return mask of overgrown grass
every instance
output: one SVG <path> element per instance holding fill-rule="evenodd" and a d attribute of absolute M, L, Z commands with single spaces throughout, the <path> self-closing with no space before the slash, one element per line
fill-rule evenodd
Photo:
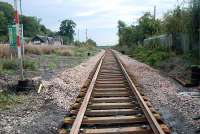
<path fill-rule="evenodd" d="M 74 55 L 74 54 L 73 50 L 69 49 L 58 48 L 56 51 L 56 54 L 62 56 L 70 56 Z"/>
<path fill-rule="evenodd" d="M 77 47 L 73 46 L 54 46 L 44 45 L 40 46 L 39 44 L 39 46 L 35 45 L 31 45 L 27 46 L 25 50 L 26 54 L 32 54 L 41 55 L 46 54 L 44 55 L 55 54 L 61 56 L 87 56 L 89 52 L 93 54 L 95 52 L 96 48 L 94 46 L 90 45 L 76 46 Z"/>
<path fill-rule="evenodd" d="M 24 67 L 25 71 L 37 71 L 38 67 L 39 69 L 42 63 L 43 64 L 40 59 L 36 59 L 33 57 L 39 57 L 43 58 L 44 62 L 46 65 L 48 69 L 52 70 L 58 67 L 60 61 L 58 60 L 61 58 L 67 58 L 62 56 L 73 57 L 79 57 L 82 59 L 84 59 L 88 57 L 89 56 L 93 55 L 98 51 L 97 48 L 91 45 L 73 46 L 61 46 L 41 45 L 27 45 L 25 48 L 25 53 Z M 16 74 L 19 69 L 19 60 L 16 58 L 10 59 L 10 53 L 9 46 L 7 45 L 3 45 L 1 46 L 0 47 L 0 74 L 7 74 L 12 75 Z"/>
<path fill-rule="evenodd" d="M 61 56 L 87 56 L 89 52 L 90 53 L 93 55 L 96 52 L 97 48 L 91 45 L 73 46 L 65 46 L 47 45 L 28 45 L 26 46 L 25 47 L 25 54 L 28 55 L 32 54 L 39 55 L 48 55 L 55 54 Z M 4 45 L 0 44 L 0 57 L 1 59 L 6 58 L 10 58 L 11 56 L 11 52 L 9 46 L 10 45 Z"/>
<path fill-rule="evenodd" d="M 164 49 L 160 48 L 149 48 L 141 46 L 139 46 L 133 50 L 131 54 L 131 56 L 132 56 L 141 61 L 153 66 L 157 66 L 159 62 L 160 62 L 169 58 L 170 57 L 175 56 L 175 54 Z"/>
<path fill-rule="evenodd" d="M 18 68 L 18 66 L 17 61 L 13 60 L 4 59 L 0 59 L 0 74 L 13 74 Z"/>
<path fill-rule="evenodd" d="M 57 65 L 55 63 L 51 62 L 49 63 L 48 64 L 48 69 L 52 70 L 56 68 Z"/>
<path fill-rule="evenodd" d="M 33 71 L 36 71 L 38 67 L 39 66 L 37 62 L 29 59 L 28 61 L 27 59 L 25 60 L 24 61 L 23 65 L 24 69 L 25 69 Z"/>
<path fill-rule="evenodd" d="M 77 56 L 84 57 L 82 56 L 86 57 L 90 54 L 91 55 L 93 55 L 99 50 L 95 49 L 97 48 L 91 45 L 83 45 L 85 46 L 75 47 L 74 50 L 74 56 Z"/>
<path fill-rule="evenodd" d="M 8 59 L 0 59 L 0 74 L 12 74 L 18 70 L 19 68 L 19 60 L 15 59 L 12 60 Z M 29 59 L 30 60 L 24 60 L 24 64 L 22 65 L 24 65 L 24 69 L 30 70 L 33 71 L 37 70 L 38 64 L 37 62 Z"/>
<path fill-rule="evenodd" d="M 200 61 L 197 55 L 196 57 L 192 52 L 189 52 L 189 53 L 181 55 L 180 56 L 181 58 L 189 61 L 193 64 L 196 65 L 200 65 Z"/>
<path fill-rule="evenodd" d="M 12 60 L 5 59 L 1 60 L 1 63 L 0 64 L 2 69 L 5 70 L 16 70 L 18 67 L 16 60 Z"/>
<path fill-rule="evenodd" d="M 25 53 L 28 54 L 44 55 L 57 54 L 61 56 L 69 56 L 73 55 L 71 50 L 72 48 L 73 47 L 63 46 L 58 46 L 42 45 L 27 45 L 25 49 Z"/>
<path fill-rule="evenodd" d="M 150 65 L 153 66 L 157 66 L 160 62 L 169 58 L 170 57 L 176 56 L 175 55 L 175 53 L 169 51 L 164 48 L 160 47 L 155 48 L 145 47 L 141 45 L 136 46 L 131 48 L 124 47 L 120 48 L 117 49 L 124 53 L 129 55 L 130 56 L 135 58 L 140 61 Z"/>
<path fill-rule="evenodd" d="M 191 67 L 192 65 L 199 66 L 199 61 L 198 57 L 195 57 L 194 54 L 190 53 L 184 54 L 177 54 L 171 50 L 171 52 L 169 49 L 158 46 L 150 47 L 145 47 L 141 45 L 136 46 L 136 44 L 134 48 L 127 48 L 126 50 L 124 46 L 122 49 L 121 49 L 118 45 L 117 50 L 122 52 L 122 51 L 126 54 L 132 57 L 137 60 L 142 62 L 148 64 L 154 68 L 161 70 L 163 72 L 164 72 L 170 76 L 180 78 L 186 82 L 191 83 Z"/>
<path fill-rule="evenodd" d="M 26 97 L 23 95 L 17 95 L 13 93 L 6 92 L 4 91 L 5 92 L 0 92 L 0 109 L 4 109 L 3 110 L 11 108 L 18 104 L 23 102 L 23 101 Z"/>
<path fill-rule="evenodd" d="M 9 45 L 6 45 L 0 44 L 0 58 L 9 58 L 10 56 L 10 52 Z"/>

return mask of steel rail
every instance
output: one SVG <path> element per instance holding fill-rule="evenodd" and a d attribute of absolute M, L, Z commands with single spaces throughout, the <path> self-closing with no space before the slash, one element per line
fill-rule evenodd
<path fill-rule="evenodd" d="M 113 50 L 113 53 L 119 64 L 128 82 L 130 87 L 131 87 L 131 89 L 135 95 L 138 101 L 138 102 L 142 108 L 143 111 L 152 129 L 155 134 L 165 134 L 164 132 L 157 121 L 153 114 L 145 102 L 143 98 L 137 89 L 137 88 L 133 82 L 132 81 L 124 66 L 119 58 Z"/>
<path fill-rule="evenodd" d="M 64 121 L 64 128 L 60 130 L 60 134 L 68 134 L 66 133 L 75 134 L 83 133 L 90 134 L 114 134 L 120 133 L 127 134 L 131 133 L 150 134 L 165 134 L 170 132 L 165 129 L 162 123 L 158 123 L 157 118 L 159 118 L 159 114 L 152 113 L 151 109 L 145 99 L 140 93 L 135 85 L 131 79 L 122 61 L 118 55 L 113 50 L 109 50 L 101 57 L 96 66 L 93 75 L 93 77 L 89 86 L 83 93 L 79 95 L 79 100 L 77 100 L 69 117 L 66 117 Z M 147 122 L 148 126 L 144 128 L 140 123 L 145 125 Z M 109 127 L 105 126 L 109 124 Z M 121 124 L 121 127 L 117 126 Z M 140 124 L 142 126 L 137 126 Z M 72 117 L 76 116 L 76 118 Z"/>
<path fill-rule="evenodd" d="M 103 57 L 102 56 L 98 66 L 93 78 L 92 79 L 92 80 L 90 84 L 87 92 L 82 103 L 79 111 L 73 124 L 72 128 L 70 132 L 70 134 L 78 134 L 80 129 L 81 124 L 83 120 L 87 107 L 92 93 L 93 89 L 97 79 L 98 74 L 100 70 L 104 56 Z"/>

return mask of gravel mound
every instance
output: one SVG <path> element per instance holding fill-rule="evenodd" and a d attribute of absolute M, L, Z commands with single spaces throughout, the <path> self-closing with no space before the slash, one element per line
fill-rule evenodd
<path fill-rule="evenodd" d="M 76 67 L 71 69 L 65 70 L 65 71 L 58 74 L 53 78 L 47 81 L 42 81 L 42 83 L 45 88 L 43 93 L 45 94 L 45 98 L 53 100 L 54 103 L 68 111 L 72 103 L 73 104 L 75 102 L 76 98 L 78 95 L 81 88 L 84 84 L 88 77 L 89 77 L 90 73 L 95 66 L 97 62 L 97 59 L 100 59 L 104 52 L 102 50 L 97 56 L 90 58 L 87 62 L 83 63 Z"/>
<path fill-rule="evenodd" d="M 185 88 L 180 85 L 170 78 L 167 77 L 163 75 L 157 70 L 154 69 L 147 65 L 130 58 L 127 56 L 122 55 L 118 53 L 117 53 L 120 57 L 120 58 L 125 65 L 128 70 L 130 75 L 135 76 L 133 77 L 137 80 L 145 95 L 149 97 L 151 102 L 156 109 L 161 113 L 162 117 L 164 120 L 168 125 L 168 126 L 172 128 L 173 134 L 194 134 L 197 129 L 199 129 L 200 125 L 200 121 L 199 120 L 195 120 L 192 118 L 200 117 L 200 96 L 193 97 L 195 96 L 192 95 L 188 93 L 192 92 L 196 92 L 195 93 L 199 92 L 199 90 L 194 88 Z"/>

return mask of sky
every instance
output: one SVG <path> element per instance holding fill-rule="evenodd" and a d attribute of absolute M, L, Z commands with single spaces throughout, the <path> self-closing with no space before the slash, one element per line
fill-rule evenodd
<path fill-rule="evenodd" d="M 128 24 L 133 24 L 137 23 L 137 21 L 145 12 L 149 12 L 153 13 L 154 7 L 155 5 L 157 10 L 156 13 L 158 18 L 160 18 L 169 10 L 174 8 L 178 0 L 22 0 L 23 15 L 35 16 L 43 20 L 40 22 L 48 28 L 54 31 L 59 31 L 59 26 L 62 20 L 67 19 L 71 19 L 77 24 L 76 31 L 76 35 L 75 39 L 79 39 L 84 42 L 86 38 L 85 34 L 86 32 L 86 27 L 88 30 L 88 37 L 96 41 L 98 45 L 113 45 L 118 42 L 117 31 L 117 24 L 118 20 L 122 20 Z M 13 5 L 13 0 L 0 0 L 1 1 L 8 2 Z M 79 36 L 77 35 L 79 30 Z"/>

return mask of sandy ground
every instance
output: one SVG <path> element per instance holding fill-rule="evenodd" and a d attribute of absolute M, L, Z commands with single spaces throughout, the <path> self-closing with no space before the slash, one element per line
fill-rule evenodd
<path fill-rule="evenodd" d="M 149 97 L 151 102 L 156 109 L 161 113 L 162 117 L 166 123 L 172 130 L 172 134 L 195 134 L 195 132 L 200 126 L 200 120 L 195 120 L 192 118 L 200 117 L 200 93 L 198 89 L 196 88 L 185 88 L 180 85 L 169 77 L 165 76 L 157 70 L 154 69 L 147 65 L 130 58 L 127 56 L 122 55 L 118 53 L 122 62 L 123 62 L 128 70 L 130 75 L 131 75 L 138 81 L 139 85 L 144 93 L 145 95 Z"/>
<path fill-rule="evenodd" d="M 81 87 L 95 66 L 99 58 L 103 55 L 103 51 L 102 51 L 85 62 L 75 67 L 76 68 L 67 69 L 58 73 L 51 78 L 47 81 L 43 80 L 42 82 L 45 87 L 41 94 L 38 94 L 34 91 L 30 92 L 27 97 L 23 104 L 17 105 L 16 107 L 6 110 L 0 111 L 0 133 L 3 134 L 52 134 L 57 133 L 57 130 L 61 124 L 70 107 L 70 105 L 74 103 L 75 99 L 78 95 Z"/>

